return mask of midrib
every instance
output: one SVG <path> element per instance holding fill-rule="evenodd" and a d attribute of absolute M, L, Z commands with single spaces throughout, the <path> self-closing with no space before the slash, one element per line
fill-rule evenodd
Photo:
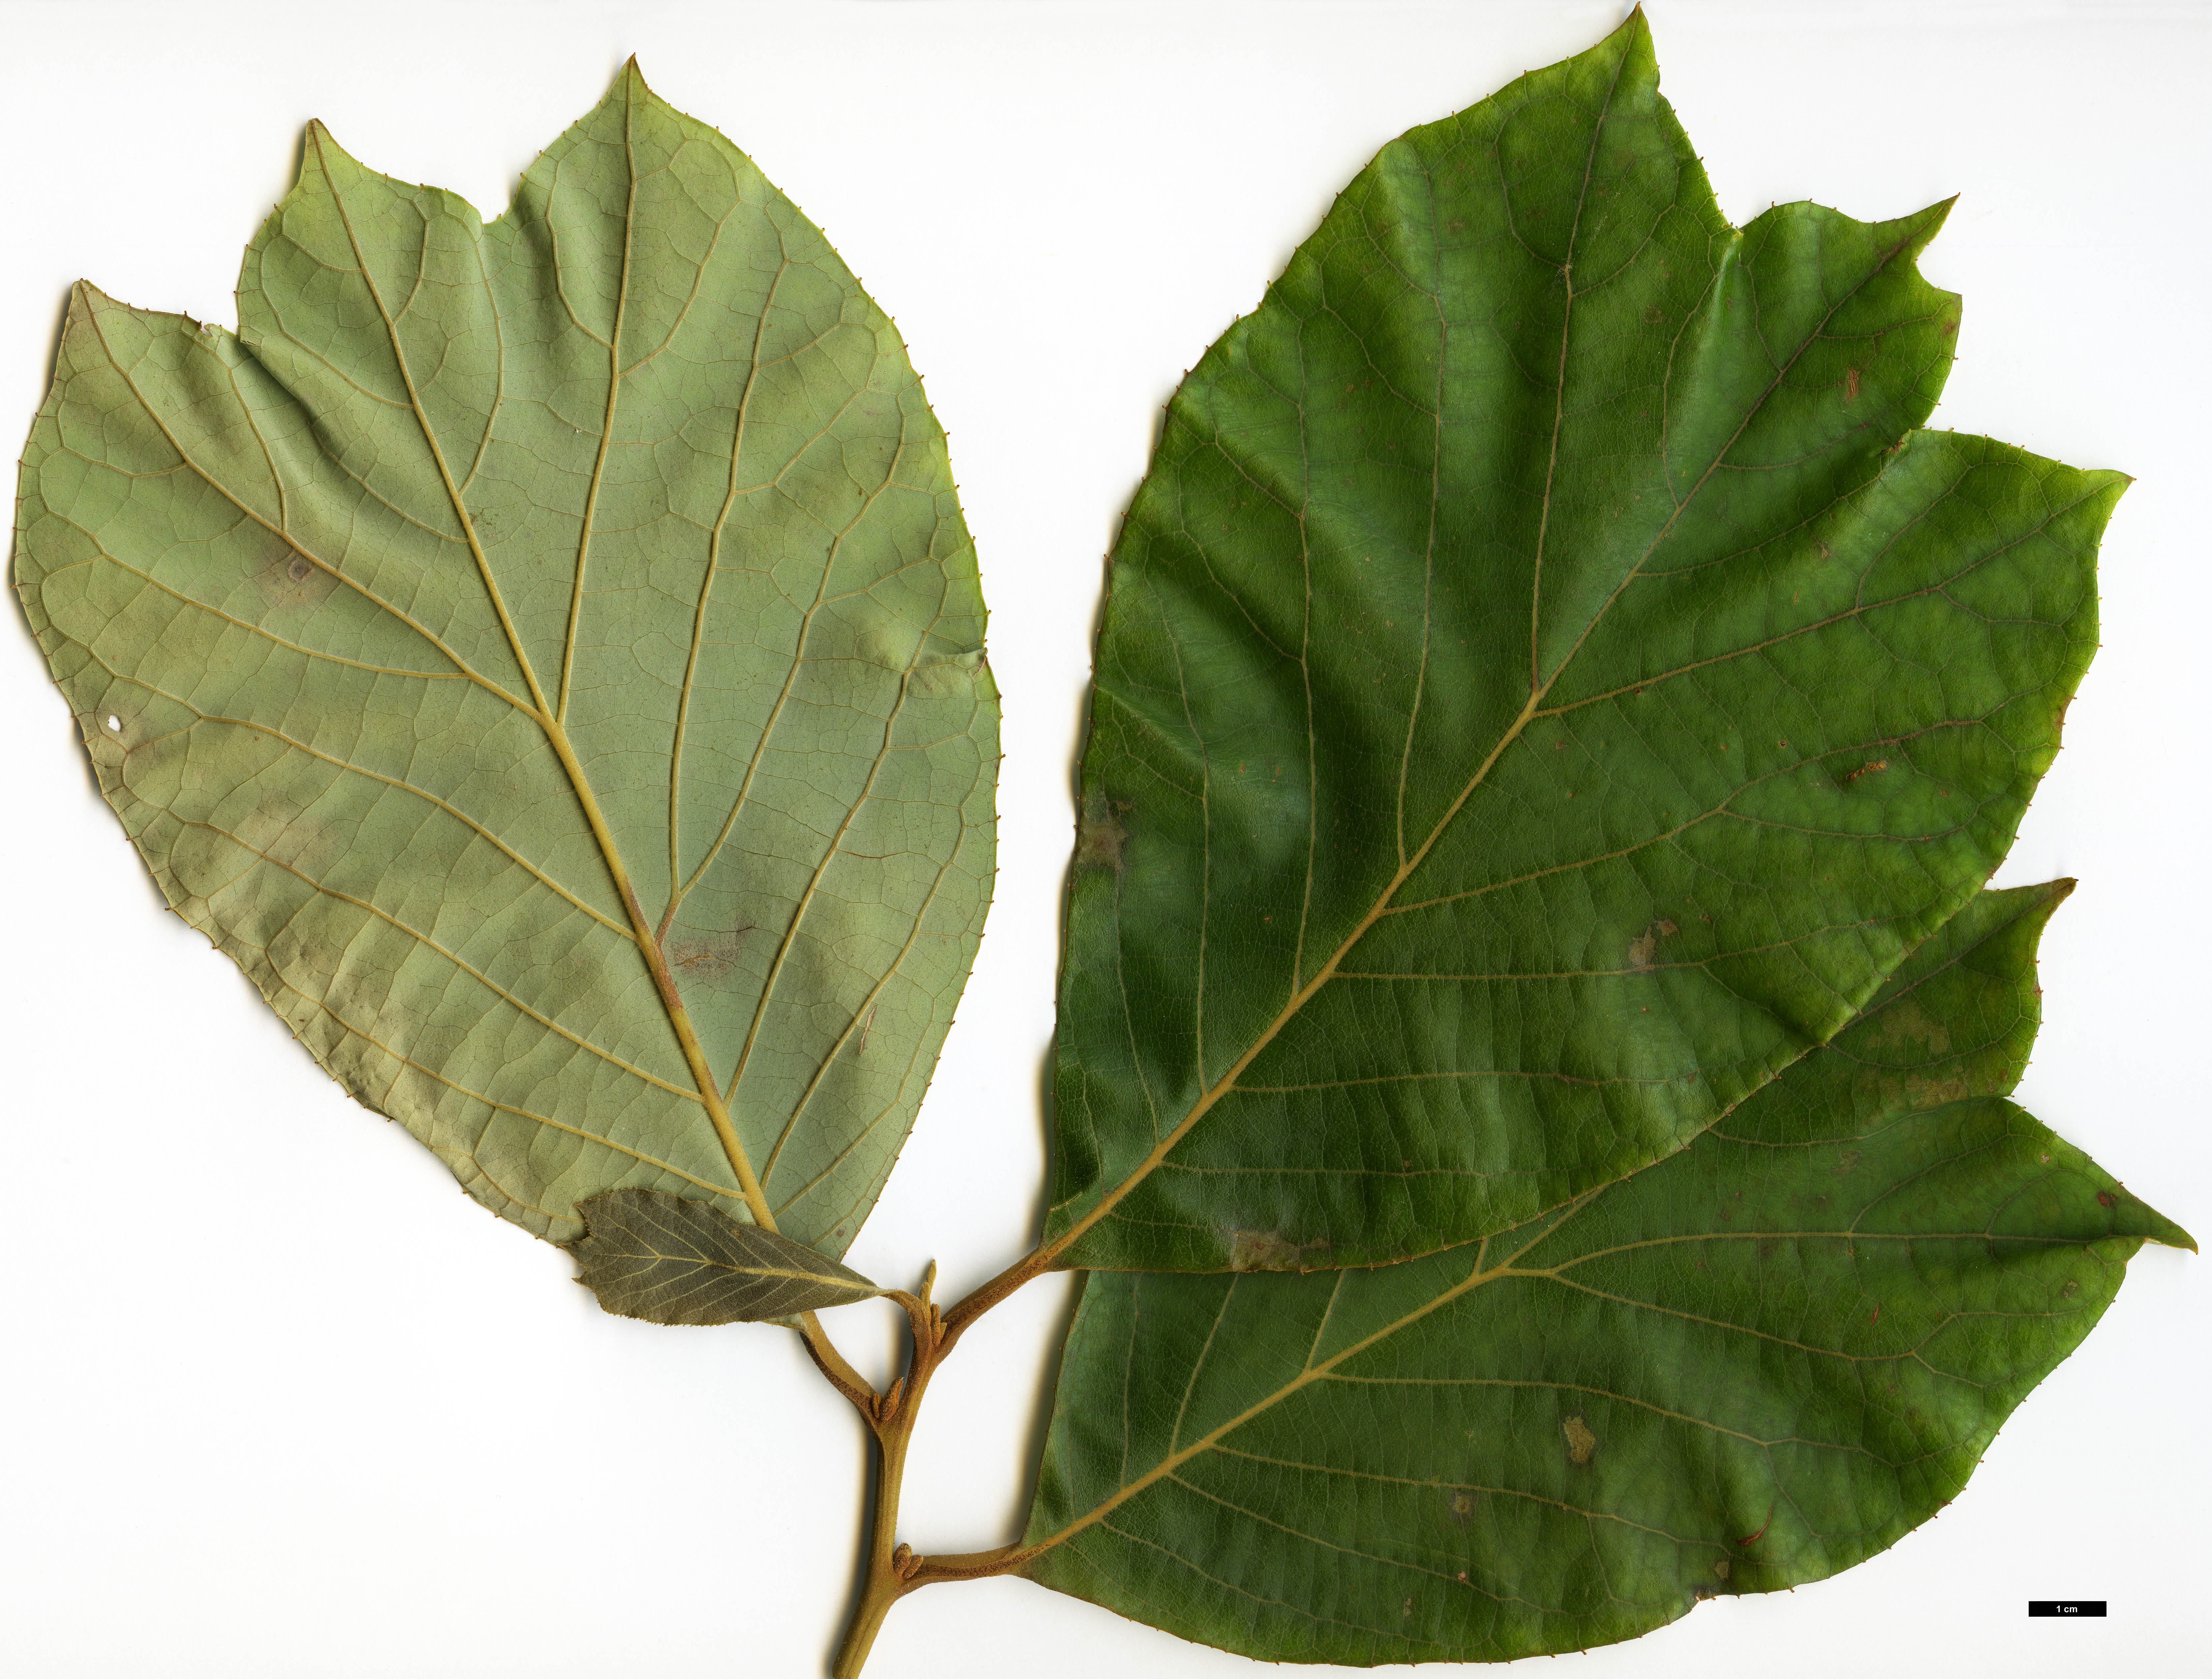
<path fill-rule="evenodd" d="M 334 178 L 322 156 L 319 129 L 313 133 L 318 161 L 365 284 L 377 309 L 410 407 L 485 591 L 531 696 L 532 711 L 572 788 L 627 912 L 637 944 L 696 1086 L 756 1224 L 773 1232 L 776 1228 L 772 1211 L 736 1132 L 700 1044 L 589 780 L 557 714 L 550 706 L 507 609 L 468 512 L 423 407 L 392 314 L 380 294 Z M 580 542 L 578 591 L 591 533 L 587 523 Z M 595 496 L 605 455 L 604 437 L 589 495 Z M 606 412 L 611 431 L 617 392 L 611 387 Z M 619 386 L 619 362 L 610 360 L 611 384 Z"/>

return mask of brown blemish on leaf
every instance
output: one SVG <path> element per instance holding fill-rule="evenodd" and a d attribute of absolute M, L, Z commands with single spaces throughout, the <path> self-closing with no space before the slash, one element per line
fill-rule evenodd
<path fill-rule="evenodd" d="M 1887 759 L 1879 759 L 1868 762 L 1841 777 L 1840 784 L 1848 785 L 1865 775 L 1883 771 L 1890 767 Z"/>
<path fill-rule="evenodd" d="M 1731 1571 L 1731 1560 L 1726 1557 L 1723 1557 L 1715 1561 L 1712 1571 L 1718 1579 L 1725 1579 L 1729 1578 Z"/>
<path fill-rule="evenodd" d="M 1628 965 L 1630 971 L 1645 971 L 1652 968 L 1661 939 L 1673 935 L 1679 931 L 1679 925 L 1670 919 L 1661 918 L 1654 921 L 1636 938 L 1631 941 L 1627 952 Z"/>
<path fill-rule="evenodd" d="M 1856 367 L 1847 368 L 1845 382 L 1845 398 L 1846 404 L 1855 402 L 1859 393 L 1861 380 L 1861 372 Z"/>
<path fill-rule="evenodd" d="M 1299 1244 L 1291 1242 L 1277 1232 L 1245 1230 L 1231 1230 L 1224 1232 L 1231 1238 L 1228 1268 L 1235 1272 L 1262 1270 L 1306 1270 L 1313 1268 L 1301 1262 L 1304 1254 L 1328 1246 L 1325 1238 Z"/>
<path fill-rule="evenodd" d="M 1599 1442 L 1580 1414 L 1571 1414 L 1563 1420 L 1562 1427 L 1571 1462 L 1577 1465 L 1588 1464 L 1597 1448 Z"/>
<path fill-rule="evenodd" d="M 1868 1049 L 1905 1045 L 1935 1056 L 1948 1053 L 1951 1044 L 1948 1026 L 1929 1016 L 1915 1000 L 1905 996 L 1891 1004 L 1869 1020 L 1858 1042 Z"/>
<path fill-rule="evenodd" d="M 1956 1072 L 1940 1077 L 1933 1078 L 1917 1074 L 1909 1076 L 1903 1081 L 1907 1101 L 1915 1107 L 1931 1108 L 1968 1098 L 1973 1092 L 1966 1078 Z"/>
<path fill-rule="evenodd" d="M 1457 1526 L 1467 1527 L 1474 1508 L 1476 1500 L 1474 1493 L 1466 1488 L 1453 1488 L 1447 1501 L 1448 1513 Z"/>
<path fill-rule="evenodd" d="M 2109 1208 L 2116 1206 L 2116 1200 L 2109 1192 L 2100 1190 L 2096 1195 L 2096 1200 L 2100 1206 Z"/>
<path fill-rule="evenodd" d="M 253 581 L 269 606 L 275 609 L 307 609 L 319 605 L 337 588 L 337 580 L 332 575 L 288 545 L 279 549 L 272 559 L 254 575 Z"/>
<path fill-rule="evenodd" d="M 671 973 L 679 980 L 717 981 L 733 969 L 745 934 L 754 929 L 747 926 L 726 932 L 684 937 L 663 942 L 663 949 Z"/>
<path fill-rule="evenodd" d="M 1074 859 L 1075 868 L 1102 867 L 1120 872 L 1128 831 L 1121 816 L 1127 808 L 1127 804 L 1117 804 L 1096 793 L 1085 796 L 1079 821 Z"/>

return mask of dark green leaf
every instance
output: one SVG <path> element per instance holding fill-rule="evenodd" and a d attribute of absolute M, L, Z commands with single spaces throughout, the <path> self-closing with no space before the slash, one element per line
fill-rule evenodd
<path fill-rule="evenodd" d="M 2193 1243 L 2008 1100 L 2038 1017 L 2032 947 L 2064 884 L 1983 895 L 1912 958 L 1866 1013 L 1674 1158 L 1480 1244 L 1383 1269 L 1302 1276 L 1091 1275 L 1068 1350 L 1028 1542 L 1031 1577 L 1184 1636 L 1268 1659 L 1354 1663 L 1503 1659 L 1635 1637 L 1712 1595 L 1768 1591 L 1825 1577 L 1882 1549 L 1958 1493 L 2003 1418 L 2097 1322 L 2141 1242 Z"/>
<path fill-rule="evenodd" d="M 1950 363 L 1958 305 L 1913 267 L 1948 207 L 1873 226 L 1801 204 L 1729 228 L 1666 102 L 1640 14 L 1599 47 L 1392 144 L 1353 182 L 1263 301 L 1212 347 L 1180 389 L 1115 553 L 1098 658 L 1060 1000 L 1055 1191 L 1047 1232 L 1063 1264 L 1163 1269 L 1304 1268 L 1395 1261 L 1498 1232 L 1671 1153 L 1850 1018 L 1903 956 L 1966 903 L 2004 854 L 2095 641 L 2094 550 L 2123 483 L 1978 438 L 1922 430 Z"/>
<path fill-rule="evenodd" d="M 897 334 L 814 228 L 722 137 L 652 96 L 634 68 L 528 172 L 510 212 L 487 225 L 456 195 L 373 174 L 311 126 L 298 181 L 246 252 L 238 336 L 78 289 L 23 468 L 15 572 L 27 615 L 88 741 L 100 782 L 171 904 L 234 958 L 333 1077 L 432 1147 L 483 1203 L 542 1236 L 574 1236 L 577 1200 L 624 1185 L 698 1195 L 841 1253 L 874 1200 L 918 1104 L 975 951 L 991 882 L 997 696 L 982 654 L 983 604 L 943 443 Z"/>
<path fill-rule="evenodd" d="M 875 1297 L 882 1291 L 859 1273 L 780 1235 L 736 1220 L 708 1202 L 659 1191 L 631 1189 L 611 1191 L 578 1202 L 586 1234 L 568 1244 L 579 1262 L 578 1281 L 593 1291 L 602 1308 L 611 1313 L 672 1325 L 708 1325 L 781 1318 Z"/>

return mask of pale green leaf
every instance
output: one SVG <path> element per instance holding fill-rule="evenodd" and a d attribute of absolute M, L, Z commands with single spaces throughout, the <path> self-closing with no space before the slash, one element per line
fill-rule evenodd
<path fill-rule="evenodd" d="M 297 182 L 246 254 L 236 335 L 78 289 L 21 474 L 15 581 L 110 799 L 171 904 L 234 958 L 333 1076 L 434 1148 L 479 1201 L 542 1236 L 574 1237 L 577 1201 L 621 1186 L 702 1196 L 833 1254 L 850 1242 L 912 1121 L 975 947 L 992 875 L 997 697 L 982 653 L 983 603 L 942 439 L 896 333 L 812 226 L 722 137 L 652 96 L 632 65 L 600 106 L 540 155 L 507 214 L 487 225 L 455 195 L 371 173 L 311 126 Z"/>
<path fill-rule="evenodd" d="M 1729 228 L 1666 102 L 1640 13 L 1601 46 L 1390 144 L 1349 187 L 1260 305 L 1212 346 L 1179 389 L 1115 552 L 1098 655 L 1060 997 L 1051 1253 L 1064 1265 L 1164 1269 L 1309 1268 L 1394 1261 L 1482 1238 L 1669 1154 L 1850 1018 L 1904 955 L 1966 903 L 2004 855 L 2096 640 L 2094 551 L 2124 482 L 1978 438 L 1923 430 L 1952 359 L 1958 304 L 1913 267 L 1948 207 L 1873 226 L 1802 203 Z"/>
<path fill-rule="evenodd" d="M 1480 1244 L 1382 1269 L 1301 1275 L 1091 1274 L 1066 1354 L 1023 1566 L 1033 1578 L 1183 1636 L 1271 1660 L 1350 1663 L 1507 1659 L 1635 1637 L 1714 1595 L 1770 1591 L 1823 1578 L 1884 1548 L 1959 1493 L 2005 1415 L 2096 1323 L 2142 1240 L 2193 1246 L 2187 1236 L 2009 1101 L 2038 1018 L 2032 951 L 2063 884 L 1982 895 L 1909 961 L 1865 1013 L 1673 1158 Z"/>
<path fill-rule="evenodd" d="M 708 1201 L 653 1190 L 625 1188 L 588 1198 L 577 1204 L 586 1233 L 568 1245 L 579 1262 L 578 1281 L 592 1290 L 606 1311 L 665 1325 L 708 1325 L 775 1320 L 876 1297 L 883 1292 L 865 1276 L 787 1238 L 736 1219 Z"/>

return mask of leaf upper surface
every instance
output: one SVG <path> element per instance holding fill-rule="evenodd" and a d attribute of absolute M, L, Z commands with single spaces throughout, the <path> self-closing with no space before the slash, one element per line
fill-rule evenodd
<path fill-rule="evenodd" d="M 1802 204 L 1729 228 L 1665 101 L 1640 14 L 1601 46 L 1390 144 L 1348 188 L 1255 313 L 1234 325 L 1182 384 L 1114 554 L 1098 654 L 1060 999 L 1051 1250 L 1061 1264 L 1153 1269 L 1298 1269 L 1397 1261 L 1495 1232 L 1669 1153 L 1850 1019 L 1902 957 L 1969 900 L 2004 853 L 2094 643 L 2094 551 L 2123 479 L 2060 465 L 1989 440 L 1922 430 L 1951 361 L 1958 306 L 1912 265 L 1947 208 L 1871 226 Z"/>
<path fill-rule="evenodd" d="M 540 155 L 507 214 L 487 225 L 455 195 L 375 175 L 311 126 L 299 179 L 246 254 L 237 336 L 78 289 L 21 475 L 15 581 L 112 802 L 171 904 L 234 958 L 334 1077 L 435 1149 L 479 1201 L 544 1237 L 577 1235 L 576 1201 L 620 1186 L 685 1192 L 835 1254 L 852 1239 L 910 1124 L 974 953 L 992 876 L 997 697 L 982 653 L 983 604 L 943 441 L 896 333 L 814 228 L 723 137 L 652 96 L 632 65 L 602 104 Z"/>
<path fill-rule="evenodd" d="M 1984 894 L 1910 960 L 1848 1031 L 1790 1068 L 1676 1156 L 1485 1242 L 1390 1268 L 1306 1275 L 1091 1274 L 1066 1354 L 1023 1566 L 1034 1579 L 1180 1635 L 1267 1659 L 1350 1663 L 1507 1659 L 1638 1636 L 1713 1595 L 1775 1590 L 1826 1577 L 1885 1548 L 1955 1496 L 2009 1411 L 2096 1323 L 2142 1240 L 2192 1246 L 2190 1238 L 2009 1101 L 2037 1022 L 2033 942 L 2068 884 Z"/>

